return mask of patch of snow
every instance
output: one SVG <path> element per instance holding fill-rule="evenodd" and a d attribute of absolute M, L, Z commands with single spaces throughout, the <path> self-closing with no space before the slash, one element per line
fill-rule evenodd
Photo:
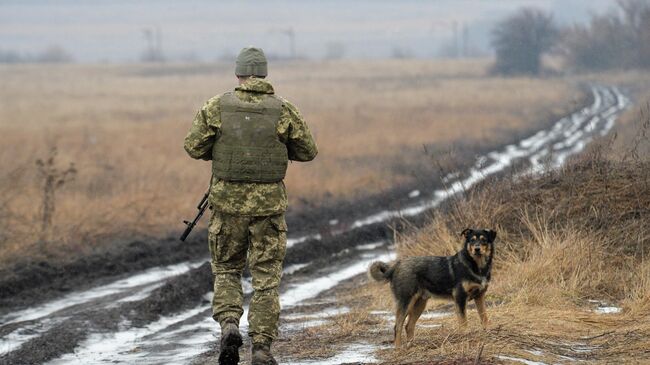
<path fill-rule="evenodd" d="M 290 331 L 297 331 L 309 328 L 321 326 L 326 324 L 331 321 L 324 319 L 316 319 L 314 320 L 303 321 L 297 322 L 292 322 L 284 324 L 283 328 Z"/>
<path fill-rule="evenodd" d="M 295 285 L 284 292 L 281 296 L 281 307 L 287 307 L 295 305 L 302 301 L 316 296 L 323 291 L 330 289 L 337 285 L 341 282 L 363 273 L 367 270 L 369 264 L 376 260 L 385 261 L 395 260 L 396 256 L 394 252 L 381 255 L 375 255 L 371 258 L 361 260 L 345 268 L 334 273 L 319 277 L 307 283 Z"/>
<path fill-rule="evenodd" d="M 296 362 L 289 360 L 283 362 L 283 363 L 295 365 L 334 365 L 352 363 L 377 363 L 378 361 L 374 354 L 374 352 L 380 347 L 365 343 L 359 343 L 350 345 L 340 353 L 332 357 L 321 360 L 315 360 Z"/>
<path fill-rule="evenodd" d="M 438 328 L 442 326 L 439 324 L 429 324 L 425 323 L 421 324 L 419 323 L 418 322 L 417 327 L 428 328 Z"/>
<path fill-rule="evenodd" d="M 343 314 L 349 313 L 350 310 L 349 307 L 331 307 L 315 313 L 299 313 L 291 314 L 283 316 L 284 319 L 289 320 L 304 320 L 318 318 L 327 318 Z"/>
<path fill-rule="evenodd" d="M 322 236 L 319 234 L 313 234 L 309 235 L 306 235 L 301 237 L 295 238 L 288 238 L 287 241 L 286 247 L 289 248 L 297 244 L 305 242 L 311 240 L 321 240 Z"/>
<path fill-rule="evenodd" d="M 117 303 L 132 302 L 142 300 L 146 298 L 156 289 L 163 285 L 160 282 L 159 284 L 155 284 L 148 287 L 144 288 L 140 291 L 132 295 L 119 299 L 116 303 L 112 304 L 107 307 L 108 308 L 116 307 Z"/>
<path fill-rule="evenodd" d="M 378 310 L 374 310 L 369 312 L 372 315 L 388 315 L 392 314 L 392 313 L 388 311 Z"/>
<path fill-rule="evenodd" d="M 371 243 L 356 246 L 356 249 L 359 250 L 373 250 L 378 248 L 386 244 L 388 242 L 386 241 L 379 241 Z"/>
<path fill-rule="evenodd" d="M 412 191 L 408 194 L 409 199 L 410 198 L 415 198 L 419 196 L 420 196 L 420 191 L 418 190 L 414 190 Z"/>
<path fill-rule="evenodd" d="M 309 265 L 309 263 L 302 263 L 300 264 L 295 264 L 287 266 L 283 271 L 284 274 L 287 275 L 291 274 Z"/>
<path fill-rule="evenodd" d="M 193 309 L 177 315 L 161 317 L 159 320 L 141 328 L 133 328 L 108 334 L 92 334 L 76 349 L 74 353 L 68 353 L 57 359 L 48 362 L 49 365 L 66 364 L 103 364 L 107 362 L 101 358 L 106 354 L 111 354 L 115 358 L 123 357 L 129 359 L 126 363 L 157 363 L 155 362 L 148 362 L 149 355 L 152 355 L 146 351 L 138 351 L 137 340 L 146 335 L 158 332 L 162 330 L 196 315 L 203 313 L 206 309 L 203 305 Z"/>
<path fill-rule="evenodd" d="M 536 356 L 543 356 L 544 353 L 540 350 L 536 349 L 532 350 L 525 350 L 528 352 Z"/>
<path fill-rule="evenodd" d="M 605 301 L 599 300 L 595 300 L 591 299 L 593 300 L 588 300 L 589 303 L 593 303 L 597 305 L 593 312 L 600 314 L 614 314 L 622 312 L 622 308 L 616 306 L 609 303 Z"/>
<path fill-rule="evenodd" d="M 44 319 L 38 322 L 18 329 L 4 336 L 0 345 L 0 355 L 8 353 L 17 349 L 24 343 L 39 336 L 54 325 L 55 321 L 50 319 Z M 57 324 L 59 321 L 56 321 Z"/>
<path fill-rule="evenodd" d="M 460 174 L 459 172 L 454 172 L 446 175 L 442 180 L 443 183 L 446 183 L 451 180 L 458 178 Z"/>
<path fill-rule="evenodd" d="M 528 360 L 520 358 L 498 355 L 497 358 L 525 364 L 528 365 L 547 365 L 546 363 L 535 361 Z"/>
<path fill-rule="evenodd" d="M 623 308 L 610 306 L 608 307 L 599 307 L 595 309 L 595 312 L 601 314 L 614 314 L 619 313 L 623 310 L 621 309 Z"/>
<path fill-rule="evenodd" d="M 449 316 L 453 313 L 448 312 L 432 311 L 433 312 L 426 311 L 426 312 L 422 314 L 420 318 L 425 319 L 435 319 Z"/>

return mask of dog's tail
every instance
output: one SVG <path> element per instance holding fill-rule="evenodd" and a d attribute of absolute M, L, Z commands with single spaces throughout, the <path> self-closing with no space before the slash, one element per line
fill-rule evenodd
<path fill-rule="evenodd" d="M 394 266 L 391 266 L 386 263 L 380 261 L 376 261 L 371 264 L 369 268 L 368 273 L 369 277 L 376 281 L 383 282 L 389 282 L 392 278 Z"/>

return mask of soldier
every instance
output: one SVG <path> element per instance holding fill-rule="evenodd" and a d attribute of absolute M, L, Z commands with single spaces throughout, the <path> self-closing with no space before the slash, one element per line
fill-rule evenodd
<path fill-rule="evenodd" d="M 272 85 L 263 79 L 267 76 L 267 61 L 262 49 L 247 46 L 237 56 L 235 73 L 240 82 L 233 92 L 229 92 L 213 97 L 199 110 L 185 139 L 184 148 L 193 159 L 212 160 L 212 178 L 209 202 L 213 211 L 209 226 L 208 238 L 214 279 L 213 318 L 221 325 L 221 336 L 219 361 L 221 365 L 238 363 L 242 338 L 239 331 L 239 320 L 243 313 L 243 294 L 241 284 L 241 276 L 247 260 L 252 277 L 253 293 L 248 312 L 249 332 L 252 343 L 252 364 L 277 364 L 270 351 L 270 345 L 277 335 L 280 309 L 279 287 L 286 248 L 286 231 L 285 212 L 287 208 L 287 195 L 283 181 L 289 160 L 300 161 L 312 161 L 317 153 L 317 148 L 306 123 L 294 105 L 274 94 Z"/>

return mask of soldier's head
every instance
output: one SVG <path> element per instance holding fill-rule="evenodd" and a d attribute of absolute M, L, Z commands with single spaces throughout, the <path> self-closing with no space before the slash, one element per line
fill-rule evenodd
<path fill-rule="evenodd" d="M 249 77 L 254 76 L 259 78 L 263 78 L 267 76 L 267 60 L 262 49 L 251 46 L 242 49 L 236 60 L 236 64 L 235 73 L 239 80 L 240 84 L 247 80 Z"/>

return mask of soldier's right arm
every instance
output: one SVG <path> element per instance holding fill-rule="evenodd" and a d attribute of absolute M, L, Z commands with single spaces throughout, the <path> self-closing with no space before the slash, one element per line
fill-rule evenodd
<path fill-rule="evenodd" d="M 219 136 L 219 128 L 220 124 L 219 115 L 219 96 L 209 100 L 197 113 L 194 119 L 191 127 L 184 141 L 184 148 L 190 157 L 195 159 L 212 160 L 212 151 L 213 145 Z"/>

